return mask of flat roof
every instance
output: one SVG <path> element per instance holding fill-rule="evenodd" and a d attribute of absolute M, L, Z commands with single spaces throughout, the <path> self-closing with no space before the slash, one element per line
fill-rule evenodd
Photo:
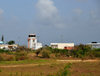
<path fill-rule="evenodd" d="M 28 34 L 31 35 L 37 35 L 35 34 Z"/>
<path fill-rule="evenodd" d="M 52 44 L 75 44 L 73 43 L 49 43 Z"/>
<path fill-rule="evenodd" d="M 5 42 L 1 41 L 0 40 L 0 44 L 3 44 Z"/>

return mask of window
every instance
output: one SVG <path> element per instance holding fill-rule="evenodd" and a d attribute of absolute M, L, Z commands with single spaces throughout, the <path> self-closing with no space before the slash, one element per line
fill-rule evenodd
<path fill-rule="evenodd" d="M 58 48 L 58 45 L 51 45 L 52 48 Z"/>
<path fill-rule="evenodd" d="M 36 37 L 36 35 L 29 35 L 29 37 Z"/>
<path fill-rule="evenodd" d="M 32 41 L 35 42 L 35 40 Z"/>

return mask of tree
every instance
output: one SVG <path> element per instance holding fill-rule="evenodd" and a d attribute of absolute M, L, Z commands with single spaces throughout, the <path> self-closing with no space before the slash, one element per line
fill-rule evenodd
<path fill-rule="evenodd" d="M 48 51 L 50 50 L 44 49 L 42 51 L 42 57 L 45 58 L 50 58 L 50 53 L 52 52 Z"/>
<path fill-rule="evenodd" d="M 15 41 L 12 40 L 7 43 L 10 45 L 15 44 Z"/>
<path fill-rule="evenodd" d="M 37 50 L 36 50 L 35 54 L 36 52 L 36 56 L 38 56 L 42 50 L 43 49 L 39 49 Z"/>
<path fill-rule="evenodd" d="M 1 41 L 5 42 L 4 41 L 4 36 L 2 35 Z"/>

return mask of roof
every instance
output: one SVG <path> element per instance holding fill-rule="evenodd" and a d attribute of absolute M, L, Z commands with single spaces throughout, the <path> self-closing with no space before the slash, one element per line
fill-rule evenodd
<path fill-rule="evenodd" d="M 97 44 L 95 45 L 100 45 L 100 43 L 87 43 L 88 45 L 92 45 Z"/>
<path fill-rule="evenodd" d="M 31 35 L 37 35 L 35 34 L 28 34 Z"/>
<path fill-rule="evenodd" d="M 51 45 L 63 44 L 75 44 L 73 43 L 51 43 Z"/>
<path fill-rule="evenodd" d="M 51 46 L 57 45 L 60 46 L 70 46 L 70 47 L 74 46 L 74 43 L 51 43 Z"/>
<path fill-rule="evenodd" d="M 0 44 L 3 44 L 5 42 L 1 41 L 0 40 Z"/>

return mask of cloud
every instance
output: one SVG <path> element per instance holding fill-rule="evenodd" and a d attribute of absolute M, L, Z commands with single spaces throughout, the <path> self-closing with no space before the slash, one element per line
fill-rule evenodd
<path fill-rule="evenodd" d="M 96 18 L 96 14 L 94 10 L 93 10 L 89 12 L 91 13 L 90 14 L 92 18 Z"/>
<path fill-rule="evenodd" d="M 58 10 L 57 9 L 54 5 L 53 1 L 51 0 L 39 0 L 37 4 L 37 8 L 39 12 L 39 14 L 42 18 L 46 19 L 51 18 L 57 15 L 58 14 Z"/>
<path fill-rule="evenodd" d="M 1 23 L 4 18 L 3 16 L 4 10 L 0 8 L 0 21 Z M 1 26 L 1 25 L 0 24 L 0 26 Z"/>
<path fill-rule="evenodd" d="M 100 16 L 99 15 L 100 11 L 91 10 L 90 12 L 90 16 L 93 23 L 94 22 L 96 24 L 100 24 Z"/>
<path fill-rule="evenodd" d="M 79 8 L 75 9 L 72 11 L 78 15 L 81 15 L 83 12 L 83 10 Z"/>
<path fill-rule="evenodd" d="M 4 11 L 0 8 L 0 15 L 2 15 Z"/>
<path fill-rule="evenodd" d="M 78 0 L 76 1 L 83 2 L 84 1 L 85 2 L 89 0 Z"/>
<path fill-rule="evenodd" d="M 59 15 L 58 10 L 54 4 L 55 3 L 51 0 L 38 0 L 37 4 L 36 5 L 37 13 L 38 17 L 38 21 L 39 19 L 41 23 L 48 25 L 52 25 L 59 28 L 62 28 L 64 24 L 63 23 L 60 16 Z"/>

